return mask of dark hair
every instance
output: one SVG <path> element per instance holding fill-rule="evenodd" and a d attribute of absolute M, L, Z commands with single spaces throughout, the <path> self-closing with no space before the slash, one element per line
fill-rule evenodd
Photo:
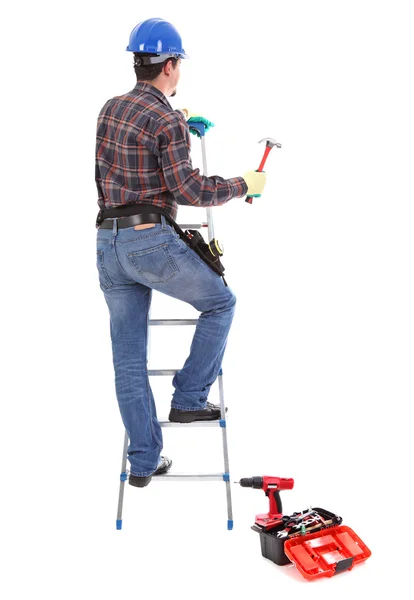
<path fill-rule="evenodd" d="M 146 80 L 147 81 L 151 81 L 155 79 L 162 71 L 164 66 L 168 61 L 172 61 L 173 68 L 175 68 L 177 63 L 178 59 L 173 57 L 170 57 L 161 63 L 153 64 L 149 65 L 139 66 L 134 65 L 134 70 L 138 81 Z M 135 57 L 154 56 L 154 54 L 144 53 L 137 53 L 133 52 Z"/>

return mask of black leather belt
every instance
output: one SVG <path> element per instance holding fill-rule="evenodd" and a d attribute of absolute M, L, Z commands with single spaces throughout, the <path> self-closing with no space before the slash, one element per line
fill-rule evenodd
<path fill-rule="evenodd" d="M 162 215 L 153 213 L 148 214 L 138 214 L 127 217 L 121 217 L 117 218 L 117 227 L 122 228 L 131 227 L 136 225 L 152 223 L 161 223 L 161 219 Z M 109 229 L 113 229 L 113 223 L 114 219 L 106 219 L 99 224 L 99 228 Z"/>

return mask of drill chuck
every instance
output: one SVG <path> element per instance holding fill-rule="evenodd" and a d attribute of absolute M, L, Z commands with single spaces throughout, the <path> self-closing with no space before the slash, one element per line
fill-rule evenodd
<path fill-rule="evenodd" d="M 249 487 L 257 489 L 262 489 L 263 485 L 263 478 L 260 476 L 254 476 L 256 477 L 246 478 L 242 478 L 239 483 L 243 487 Z"/>

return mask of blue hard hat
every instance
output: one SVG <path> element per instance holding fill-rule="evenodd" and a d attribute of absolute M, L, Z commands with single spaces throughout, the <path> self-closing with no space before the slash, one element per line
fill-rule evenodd
<path fill-rule="evenodd" d="M 130 35 L 129 44 L 126 49 L 128 51 L 143 53 L 149 53 L 173 56 L 180 58 L 189 58 L 183 49 L 181 37 L 175 27 L 170 23 L 160 18 L 152 18 L 141 22 L 133 29 Z"/>

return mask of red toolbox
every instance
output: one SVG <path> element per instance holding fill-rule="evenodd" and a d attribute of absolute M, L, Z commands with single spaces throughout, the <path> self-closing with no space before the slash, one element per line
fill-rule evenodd
<path fill-rule="evenodd" d="M 371 556 L 371 551 L 351 528 L 342 524 L 342 518 L 326 509 L 314 507 L 291 515 L 283 515 L 279 491 L 293 488 L 293 479 L 266 476 L 241 479 L 239 483 L 244 487 L 251 487 L 264 490 L 269 500 L 269 513 L 258 514 L 252 529 L 260 534 L 262 556 L 279 565 L 293 563 L 305 578 L 309 580 L 324 576 L 329 577 L 351 569 L 357 564 L 364 561 Z"/>
<path fill-rule="evenodd" d="M 285 541 L 284 548 L 285 553 L 290 560 L 295 565 L 305 578 L 311 580 L 318 577 L 325 576 L 330 577 L 346 570 L 351 570 L 355 564 L 365 561 L 371 555 L 371 551 L 350 527 L 343 525 L 328 527 L 318 532 L 293 537 Z"/>
<path fill-rule="evenodd" d="M 311 509 L 326 522 L 331 522 L 331 524 L 317 526 L 318 531 L 300 532 L 293 532 L 281 537 L 280 534 L 287 530 L 285 526 L 289 521 L 290 517 L 282 514 L 282 523 L 266 530 L 256 524 L 251 527 L 260 534 L 262 556 L 279 565 L 294 564 L 305 578 L 310 580 L 315 578 L 324 576 L 329 577 L 347 570 L 351 570 L 354 565 L 367 559 L 372 553 L 351 528 L 341 524 L 342 518 L 322 508 Z M 309 511 L 291 515 L 297 518 Z"/>

